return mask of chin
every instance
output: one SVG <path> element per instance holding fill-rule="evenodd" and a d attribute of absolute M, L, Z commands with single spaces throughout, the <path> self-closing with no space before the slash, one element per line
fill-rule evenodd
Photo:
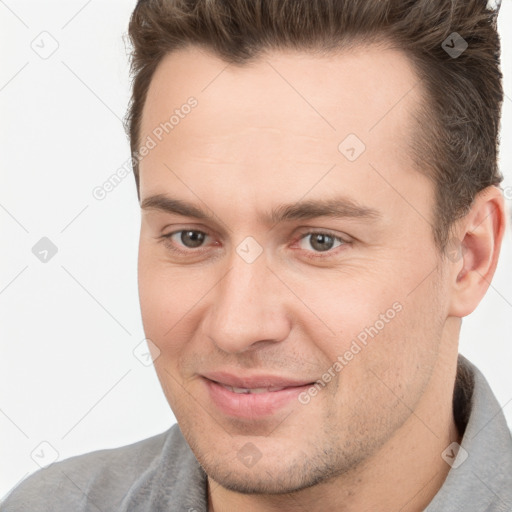
<path fill-rule="evenodd" d="M 304 452 L 286 460 L 283 456 L 276 455 L 272 460 L 262 458 L 252 467 L 244 467 L 236 457 L 230 456 L 221 461 L 222 457 L 211 453 L 198 459 L 209 477 L 226 489 L 243 494 L 260 494 L 275 495 L 292 493 L 327 482 L 343 473 L 348 469 L 344 463 L 337 464 L 333 461 L 328 461 L 319 456 L 308 457 Z"/>
<path fill-rule="evenodd" d="M 324 480 L 324 478 L 309 474 L 306 479 L 295 474 L 291 475 L 290 470 L 279 472 L 273 470 L 262 468 L 256 472 L 250 469 L 246 471 L 226 471 L 226 469 L 214 468 L 205 468 L 209 477 L 224 488 L 242 494 L 253 494 L 274 495 L 287 494 L 299 491 L 318 484 Z"/>

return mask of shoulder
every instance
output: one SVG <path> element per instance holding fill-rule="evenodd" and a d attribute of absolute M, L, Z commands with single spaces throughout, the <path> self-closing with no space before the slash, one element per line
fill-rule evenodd
<path fill-rule="evenodd" d="M 183 458 L 190 458 L 189 449 L 185 442 L 177 425 L 173 425 L 170 429 L 162 433 L 135 443 L 117 448 L 100 450 L 66 459 L 39 470 L 32 474 L 11 491 L 0 507 L 1 512 L 9 512 L 29 510 L 33 512 L 54 511 L 73 511 L 103 510 L 113 507 L 117 510 L 121 510 L 123 501 L 128 495 L 137 500 L 138 489 L 147 487 L 159 472 L 162 466 L 171 467 L 181 464 Z"/>

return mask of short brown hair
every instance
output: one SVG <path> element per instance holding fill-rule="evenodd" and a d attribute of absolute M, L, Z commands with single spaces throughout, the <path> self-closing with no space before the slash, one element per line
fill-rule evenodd
<path fill-rule="evenodd" d="M 388 41 L 406 53 L 423 83 L 424 101 L 416 115 L 421 128 L 410 142 L 412 157 L 418 168 L 434 181 L 436 194 L 433 233 L 436 245 L 441 251 L 446 247 L 453 222 L 467 213 L 477 193 L 490 185 L 499 185 L 503 178 L 499 171 L 497 162 L 501 108 L 503 100 L 502 75 L 500 68 L 500 42 L 497 30 L 497 19 L 500 3 L 493 9 L 487 6 L 487 0 L 140 0 L 132 14 L 129 26 L 129 36 L 132 46 L 131 70 L 133 78 L 132 98 L 126 118 L 126 127 L 130 140 L 133 166 L 139 200 L 139 169 L 137 156 L 143 108 L 151 80 L 156 68 L 166 54 L 188 46 L 199 46 L 212 51 L 228 63 L 240 66 L 258 57 L 266 50 L 285 48 L 314 52 L 329 52 L 364 41 Z M 454 37 L 459 39 L 459 53 L 467 45 L 460 55 L 449 53 L 449 48 L 455 46 Z"/>

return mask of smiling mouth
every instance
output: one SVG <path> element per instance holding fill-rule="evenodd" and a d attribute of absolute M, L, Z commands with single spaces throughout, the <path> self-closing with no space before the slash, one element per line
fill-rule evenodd
<path fill-rule="evenodd" d="M 275 383 L 255 382 L 252 387 L 242 387 L 223 383 L 209 378 L 203 377 L 207 392 L 213 406 L 224 415 L 231 417 L 243 418 L 252 421 L 273 415 L 283 408 L 291 405 L 296 402 L 301 393 L 305 392 L 314 383 L 290 382 L 275 382 L 282 385 L 267 385 Z M 248 381 L 245 385 L 252 385 Z M 243 382 L 236 382 L 237 385 Z"/>

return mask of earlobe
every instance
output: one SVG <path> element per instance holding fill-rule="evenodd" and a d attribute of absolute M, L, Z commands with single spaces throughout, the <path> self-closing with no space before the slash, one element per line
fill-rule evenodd
<path fill-rule="evenodd" d="M 506 224 L 506 217 L 503 194 L 497 186 L 490 186 L 483 190 L 477 195 L 469 212 L 458 224 L 458 240 L 460 240 L 459 258 L 453 262 L 453 273 L 454 277 L 451 287 L 450 315 L 462 318 L 470 314 L 477 306 L 487 291 L 495 272 Z"/>

